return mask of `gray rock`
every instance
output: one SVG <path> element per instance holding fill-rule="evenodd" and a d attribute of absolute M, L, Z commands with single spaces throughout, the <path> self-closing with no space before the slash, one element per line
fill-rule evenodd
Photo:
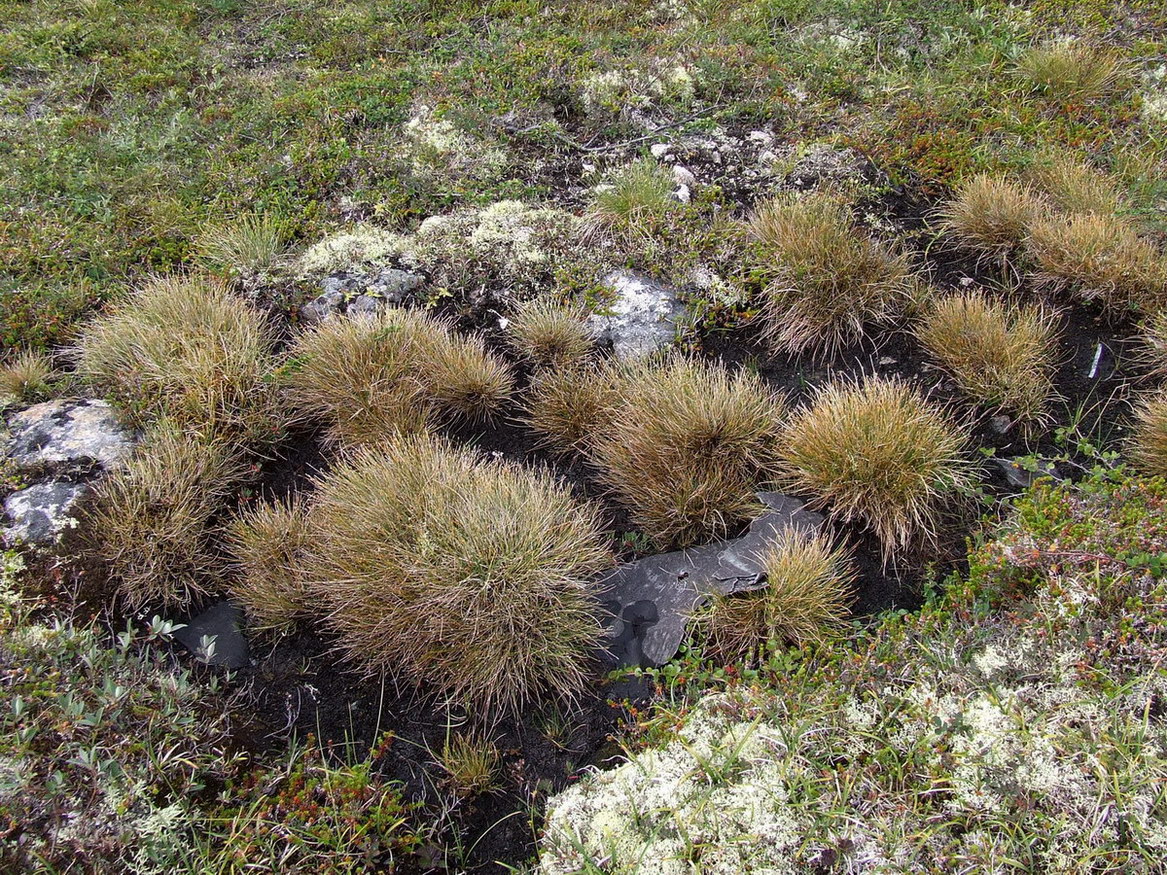
<path fill-rule="evenodd" d="M 607 275 L 603 283 L 615 291 L 616 297 L 604 312 L 590 316 L 588 322 L 598 342 L 611 345 L 617 357 L 624 359 L 641 358 L 672 343 L 676 335 L 677 324 L 686 311 L 679 301 L 675 290 L 643 276 L 621 271 Z"/>
<path fill-rule="evenodd" d="M 687 204 L 691 202 L 691 193 L 690 188 L 686 185 L 681 185 L 672 193 L 672 197 L 677 201 L 683 204 Z"/>
<path fill-rule="evenodd" d="M 1014 458 L 994 458 L 993 461 L 998 465 L 1007 481 L 1012 485 L 1022 489 L 1027 488 L 1035 481 L 1042 477 L 1049 477 L 1060 482 L 1065 479 L 1054 462 L 1046 459 L 1036 459 L 1036 467 L 1022 457 Z"/>
<path fill-rule="evenodd" d="M 684 186 L 692 189 L 697 186 L 697 180 L 694 174 L 688 169 L 680 164 L 673 167 L 673 175 L 675 183 L 679 186 Z"/>
<path fill-rule="evenodd" d="M 231 669 L 238 669 L 248 665 L 248 645 L 243 633 L 243 615 L 238 607 L 227 601 L 220 601 L 197 616 L 187 621 L 185 627 L 175 631 L 174 638 L 206 663 Z M 213 637 L 214 641 L 209 656 L 204 646 L 205 641 Z"/>
<path fill-rule="evenodd" d="M 63 481 L 47 481 L 10 494 L 4 502 L 5 515 L 10 524 L 3 529 L 3 540 L 6 546 L 12 547 L 20 544 L 34 546 L 49 546 L 55 544 L 63 533 L 77 525 L 74 512 L 78 503 L 88 490 L 87 485 Z"/>
<path fill-rule="evenodd" d="M 811 147 L 806 154 L 798 160 L 788 177 L 789 184 L 802 189 L 815 187 L 824 182 L 838 182 L 863 178 L 865 166 L 862 158 L 855 152 L 849 148 L 838 149 L 824 144 Z"/>
<path fill-rule="evenodd" d="M 107 402 L 98 400 L 64 401 L 56 400 L 34 405 L 10 417 L 7 423 L 11 434 L 7 453 L 20 466 L 26 469 L 40 469 L 113 468 L 120 464 L 132 451 L 134 436 L 120 425 L 113 409 Z"/>
<path fill-rule="evenodd" d="M 670 146 L 666 143 L 656 143 L 650 146 L 650 152 L 655 159 L 661 160 L 670 152 Z"/>
<path fill-rule="evenodd" d="M 649 557 L 617 568 L 603 583 L 610 654 L 619 665 L 659 666 L 672 658 L 683 641 L 689 617 L 711 595 L 750 591 L 764 585 L 759 557 L 767 547 L 789 531 L 817 532 L 823 524 L 822 515 L 806 510 L 803 502 L 777 493 L 759 493 L 759 497 L 769 510 L 752 523 L 747 534 L 737 539 Z"/>
<path fill-rule="evenodd" d="M 326 286 L 333 277 L 329 277 L 325 282 L 326 288 L 325 292 L 302 306 L 299 312 L 300 318 L 303 323 L 309 325 L 314 325 L 324 322 L 340 312 L 344 304 L 345 298 L 345 292 L 335 285 L 330 288 Z"/>
<path fill-rule="evenodd" d="M 378 295 L 387 302 L 394 303 L 401 303 L 411 294 L 421 288 L 425 283 L 425 278 L 421 275 L 394 268 L 386 268 L 379 273 L 369 287 L 369 291 Z"/>
<path fill-rule="evenodd" d="M 384 301 L 379 298 L 367 294 L 363 294 L 349 302 L 346 311 L 347 314 L 355 316 L 370 316 L 376 314 L 384 305 Z"/>

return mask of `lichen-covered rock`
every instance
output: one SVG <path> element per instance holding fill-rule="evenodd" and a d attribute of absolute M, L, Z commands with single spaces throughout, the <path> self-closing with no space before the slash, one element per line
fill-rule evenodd
<path fill-rule="evenodd" d="M 589 317 L 588 321 L 599 343 L 611 345 L 616 356 L 622 359 L 642 358 L 673 343 L 686 307 L 678 299 L 676 290 L 643 276 L 621 271 L 607 275 L 603 283 L 613 291 L 614 297 L 601 311 Z"/>
<path fill-rule="evenodd" d="M 132 451 L 134 435 L 121 426 L 111 405 L 104 401 L 91 399 L 76 401 L 55 400 L 34 405 L 11 416 L 8 421 L 10 436 L 7 455 L 20 467 L 34 470 L 53 469 L 107 469 L 117 466 Z"/>
<path fill-rule="evenodd" d="M 48 546 L 57 542 L 64 533 L 77 525 L 74 511 L 78 503 L 89 489 L 85 484 L 62 481 L 48 481 L 11 493 L 4 502 L 4 510 L 7 524 L 3 530 L 3 543 L 9 547 L 20 545 Z"/>
<path fill-rule="evenodd" d="M 388 303 L 396 304 L 401 303 L 425 285 L 425 277 L 417 273 L 393 267 L 383 267 L 378 270 L 372 265 L 367 272 L 338 272 L 323 279 L 320 284 L 321 294 L 301 307 L 299 313 L 301 322 L 311 325 L 320 323 L 338 314 L 345 313 L 371 315 Z"/>

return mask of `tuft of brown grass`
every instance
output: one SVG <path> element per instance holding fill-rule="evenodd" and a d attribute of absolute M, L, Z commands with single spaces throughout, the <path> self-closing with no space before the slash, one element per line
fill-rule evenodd
<path fill-rule="evenodd" d="M 229 524 L 226 541 L 234 562 L 236 575 L 229 585 L 231 597 L 243 607 L 253 627 L 262 631 L 284 632 L 292 629 L 298 620 L 311 614 L 311 603 L 304 583 L 301 562 L 302 552 L 309 542 L 310 532 L 307 506 L 301 498 L 295 498 L 289 503 L 265 504 L 243 511 Z"/>
<path fill-rule="evenodd" d="M 1042 214 L 1043 205 L 1030 187 L 997 174 L 979 174 L 961 181 L 953 197 L 940 211 L 943 229 L 954 236 L 963 246 L 975 252 L 981 257 L 1003 262 L 1023 244 L 1030 225 Z"/>
<path fill-rule="evenodd" d="M 1154 245 L 1141 237 L 1128 221 L 1113 215 L 1082 214 L 1041 219 L 1031 226 L 1026 248 L 1039 269 L 1036 279 L 1039 284 L 1053 289 L 1070 291 L 1084 300 L 1097 300 L 1113 314 L 1120 315 L 1138 309 L 1154 312 L 1167 302 L 1167 262 Z"/>
<path fill-rule="evenodd" d="M 890 320 L 911 300 L 914 284 L 907 257 L 893 252 L 853 229 L 847 206 L 828 196 L 814 195 L 799 200 L 782 197 L 765 202 L 750 219 L 748 231 L 755 243 L 764 275 L 769 278 L 763 311 L 765 337 L 774 348 L 790 353 L 834 354 L 840 347 L 863 336 L 866 325 Z"/>
<path fill-rule="evenodd" d="M 535 368 L 558 367 L 577 364 L 590 354 L 595 344 L 593 334 L 585 321 L 585 311 L 580 307 L 566 305 L 549 297 L 539 297 L 519 305 L 509 327 L 509 342 L 521 359 Z"/>
<path fill-rule="evenodd" d="M 1016 74 L 1034 88 L 1057 100 L 1068 102 L 1086 102 L 1101 99 L 1121 89 L 1128 79 L 1126 66 L 1113 50 L 1078 42 L 1068 42 L 1031 47 L 1018 58 L 1015 66 Z"/>
<path fill-rule="evenodd" d="M 531 380 L 524 402 L 525 415 L 522 422 L 541 436 L 542 445 L 559 454 L 583 453 L 610 416 L 610 411 L 619 398 L 622 379 L 619 366 L 586 363 L 575 366 L 553 368 L 537 372 Z"/>
<path fill-rule="evenodd" d="M 786 404 L 769 391 L 755 373 L 743 371 L 731 375 L 722 365 L 703 364 L 681 356 L 660 364 L 641 364 L 626 372 L 616 405 L 609 409 L 610 422 L 595 436 L 589 459 L 600 469 L 602 480 L 630 510 L 633 521 L 661 546 L 686 546 L 711 537 L 725 536 L 739 523 L 754 516 L 759 507 L 755 494 L 758 483 L 773 471 L 775 446 Z"/>
<path fill-rule="evenodd" d="M 232 294 L 222 282 L 203 276 L 191 274 L 152 278 L 138 293 L 112 306 L 84 329 L 76 352 L 79 373 L 124 406 L 139 421 L 162 415 L 208 435 L 259 443 L 272 442 L 278 435 L 280 424 L 267 379 L 273 365 L 273 335 L 263 314 Z"/>
<path fill-rule="evenodd" d="M 1156 376 L 1167 376 L 1167 310 L 1157 310 L 1141 327 L 1140 332 L 1136 339 L 1137 349 L 1135 357 L 1139 364 Z"/>
<path fill-rule="evenodd" d="M 952 377 L 963 391 L 978 401 L 1004 410 L 1025 421 L 1034 422 L 1043 419 L 1048 401 L 1055 395 L 1052 382 L 1056 335 L 1054 314 L 1039 306 L 1019 306 L 994 300 L 977 290 L 939 299 L 916 327 L 915 336 Z"/>
<path fill-rule="evenodd" d="M 795 413 L 778 447 L 783 465 L 782 483 L 810 497 L 811 506 L 828 509 L 841 521 L 858 523 L 873 531 L 882 542 L 886 562 L 897 550 L 935 537 L 939 516 L 956 492 L 972 484 L 974 469 L 963 453 L 969 438 L 943 410 L 928 402 L 918 391 L 899 379 L 868 377 L 861 382 L 839 381 L 819 388 L 811 404 Z"/>
<path fill-rule="evenodd" d="M 0 404 L 7 402 L 16 402 L 25 403 L 39 400 L 47 396 L 50 390 L 50 382 L 55 375 L 55 368 L 52 361 L 46 354 L 31 350 L 24 350 L 10 357 L 0 368 Z"/>
<path fill-rule="evenodd" d="M 225 563 L 216 548 L 217 536 L 210 525 L 248 471 L 230 443 L 190 434 L 165 421 L 153 426 L 126 465 L 107 476 L 96 488 L 95 501 L 86 521 L 96 540 L 98 554 L 107 563 L 121 598 L 131 611 L 150 606 L 178 608 L 211 591 L 225 572 Z"/>
<path fill-rule="evenodd" d="M 483 716 L 514 710 L 545 694 L 571 698 L 587 684 L 587 662 L 602 636 L 592 578 L 611 563 L 594 507 L 573 500 L 569 490 L 544 473 L 506 462 L 487 462 L 473 452 L 425 434 L 388 440 L 375 449 L 361 449 L 320 480 L 312 513 L 313 539 L 305 553 L 308 582 L 345 657 L 370 674 L 388 671 Z"/>
<path fill-rule="evenodd" d="M 1167 390 L 1160 389 L 1139 398 L 1134 405 L 1132 429 L 1128 442 L 1130 459 L 1139 469 L 1152 476 L 1167 477 Z"/>
<path fill-rule="evenodd" d="M 715 598 L 699 617 L 699 626 L 707 638 L 710 653 L 719 660 L 733 662 L 757 658 L 761 649 L 771 642 L 796 645 L 823 640 L 842 625 L 852 598 L 856 569 L 846 550 L 835 546 L 827 536 L 794 532 L 770 545 L 761 558 L 766 584 L 759 590 Z"/>
<path fill-rule="evenodd" d="M 1054 152 L 1047 152 L 1040 155 L 1028 174 L 1034 186 L 1060 211 L 1073 214 L 1115 215 L 1125 206 L 1123 196 L 1111 178 L 1070 155 Z"/>
<path fill-rule="evenodd" d="M 480 338 L 466 338 L 455 333 L 449 323 L 414 310 L 388 309 L 373 317 L 331 319 L 297 337 L 280 375 L 286 400 L 301 419 L 324 422 L 328 441 L 348 448 L 374 443 L 398 433 L 408 434 L 429 429 L 445 414 L 475 419 L 493 412 L 510 393 L 513 379 L 506 364 L 486 351 Z"/>

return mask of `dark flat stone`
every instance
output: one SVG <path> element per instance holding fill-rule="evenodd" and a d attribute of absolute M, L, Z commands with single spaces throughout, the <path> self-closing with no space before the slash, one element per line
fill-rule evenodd
<path fill-rule="evenodd" d="M 659 666 L 673 657 L 683 640 L 690 615 L 711 595 L 748 591 L 762 585 L 759 557 L 767 547 L 791 529 L 813 534 L 823 523 L 822 515 L 806 510 L 803 502 L 777 493 L 759 493 L 759 497 L 769 510 L 752 523 L 748 532 L 740 538 L 649 557 L 618 567 L 603 583 L 610 657 L 619 665 Z"/>
<path fill-rule="evenodd" d="M 187 621 L 185 627 L 174 632 L 174 638 L 198 656 L 203 636 L 215 636 L 215 647 L 208 664 L 234 669 L 242 668 L 249 664 L 247 640 L 242 633 L 243 615 L 238 607 L 227 601 L 220 601 L 197 616 Z"/>

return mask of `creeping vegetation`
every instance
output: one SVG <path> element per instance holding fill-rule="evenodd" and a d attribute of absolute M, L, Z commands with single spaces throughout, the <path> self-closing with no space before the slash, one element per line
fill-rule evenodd
<path fill-rule="evenodd" d="M 946 412 L 921 397 L 920 393 L 901 380 L 870 377 L 859 383 L 833 382 L 819 389 L 809 405 L 795 412 L 778 445 L 782 464 L 782 482 L 807 496 L 814 507 L 826 507 L 840 521 L 856 522 L 872 530 L 881 540 L 886 560 L 898 550 L 935 537 L 943 510 L 960 490 L 972 484 L 973 472 L 965 454 L 968 437 Z"/>
<path fill-rule="evenodd" d="M 761 205 L 750 220 L 749 231 L 755 242 L 759 268 L 768 281 L 764 294 L 764 333 L 774 348 L 791 353 L 830 354 L 862 336 L 869 325 L 885 321 L 898 314 L 909 300 L 913 290 L 913 280 L 906 257 L 865 236 L 852 226 L 847 206 L 825 195 L 813 195 L 801 200 L 773 199 Z"/>
<path fill-rule="evenodd" d="M 360 452 L 322 478 L 312 512 L 312 544 L 306 549 L 305 572 L 308 584 L 348 660 L 371 674 L 385 669 L 485 716 L 524 706 L 540 696 L 573 697 L 587 681 L 586 664 L 601 635 L 590 577 L 610 562 L 594 508 L 579 503 L 547 474 L 508 463 L 488 463 L 471 450 L 453 447 L 429 436 L 413 436 Z"/>

